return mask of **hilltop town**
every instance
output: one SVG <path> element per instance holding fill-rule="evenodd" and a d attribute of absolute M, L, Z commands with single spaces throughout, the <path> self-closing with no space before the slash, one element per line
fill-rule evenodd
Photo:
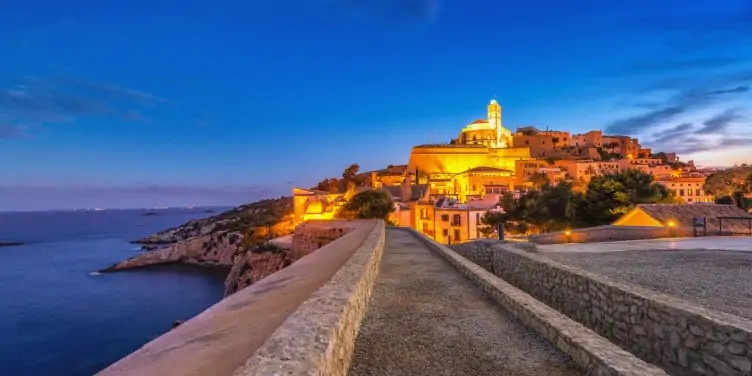
<path fill-rule="evenodd" d="M 386 191 L 396 204 L 392 219 L 398 225 L 413 228 L 443 243 L 481 238 L 481 221 L 487 212 L 499 209 L 500 198 L 507 193 L 513 193 L 515 198 L 543 180 L 553 186 L 565 182 L 572 185 L 575 190 L 583 190 L 594 177 L 634 170 L 648 174 L 668 191 L 674 202 L 694 204 L 715 202 L 715 197 L 704 190 L 705 180 L 715 170 L 697 168 L 693 161 L 682 162 L 677 154 L 670 151 L 655 151 L 641 145 L 638 139 L 627 135 L 606 135 L 599 129 L 576 135 L 563 130 L 541 130 L 531 126 L 519 128 L 514 132 L 504 127 L 501 106 L 495 99 L 487 105 L 487 118 L 473 121 L 462 128 L 457 137 L 444 144 L 421 145 L 413 147 L 407 165 L 394 166 L 371 173 L 370 184 L 359 189 L 378 189 Z M 332 219 L 346 200 L 346 193 L 320 186 L 315 189 L 293 188 L 294 223 L 299 224 L 310 219 Z"/>

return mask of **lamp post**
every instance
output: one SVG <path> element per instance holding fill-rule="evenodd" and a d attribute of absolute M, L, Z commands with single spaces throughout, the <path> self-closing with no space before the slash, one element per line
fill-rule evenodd
<path fill-rule="evenodd" d="M 571 243 L 571 230 L 566 230 L 564 233 L 566 237 L 567 243 Z"/>

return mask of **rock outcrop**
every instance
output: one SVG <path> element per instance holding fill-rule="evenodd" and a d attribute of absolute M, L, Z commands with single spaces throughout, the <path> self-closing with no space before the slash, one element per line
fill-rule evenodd
<path fill-rule="evenodd" d="M 309 222 L 298 226 L 293 235 L 292 249 L 285 250 L 273 245 L 262 246 L 236 256 L 231 270 L 225 282 L 225 296 L 232 294 L 288 266 L 299 259 L 343 236 L 353 229 L 344 225 L 332 226 L 326 223 Z"/>
<path fill-rule="evenodd" d="M 102 271 L 112 271 L 136 268 L 153 265 L 176 263 L 194 264 L 205 266 L 218 266 L 231 267 L 235 256 L 244 236 L 236 232 L 223 232 L 195 237 L 157 250 L 145 252 L 126 260 L 113 265 Z"/>

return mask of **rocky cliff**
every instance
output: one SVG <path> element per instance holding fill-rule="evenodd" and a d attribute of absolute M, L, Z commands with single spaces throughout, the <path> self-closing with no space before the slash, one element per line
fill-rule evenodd
<path fill-rule="evenodd" d="M 268 276 L 329 243 L 343 236 L 353 229 L 343 225 L 333 227 L 329 225 L 323 226 L 314 222 L 301 224 L 296 228 L 293 236 L 292 249 L 285 250 L 270 244 L 257 247 L 251 250 L 237 254 L 229 275 L 225 282 L 225 296 L 232 294 Z"/>
<path fill-rule="evenodd" d="M 108 272 L 165 264 L 178 263 L 228 268 L 229 273 L 225 283 L 225 297 L 262 279 L 291 264 L 300 258 L 333 241 L 350 231 L 346 226 L 332 227 L 314 223 L 307 223 L 297 227 L 294 231 L 291 249 L 285 249 L 265 241 L 269 237 L 289 234 L 290 228 L 287 199 L 275 200 L 264 200 L 265 204 L 254 203 L 240 207 L 213 217 L 195 221 L 135 241 L 150 246 L 159 245 L 163 247 L 151 251 L 147 251 L 102 270 Z"/>

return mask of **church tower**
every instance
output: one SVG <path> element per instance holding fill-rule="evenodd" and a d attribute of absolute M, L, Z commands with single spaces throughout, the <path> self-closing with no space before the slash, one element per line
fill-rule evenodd
<path fill-rule="evenodd" d="M 496 131 L 495 147 L 502 147 L 503 144 L 505 144 L 505 140 L 502 140 L 502 130 L 501 111 L 501 107 L 495 99 L 493 99 L 488 106 L 488 119 L 489 125 Z"/>

